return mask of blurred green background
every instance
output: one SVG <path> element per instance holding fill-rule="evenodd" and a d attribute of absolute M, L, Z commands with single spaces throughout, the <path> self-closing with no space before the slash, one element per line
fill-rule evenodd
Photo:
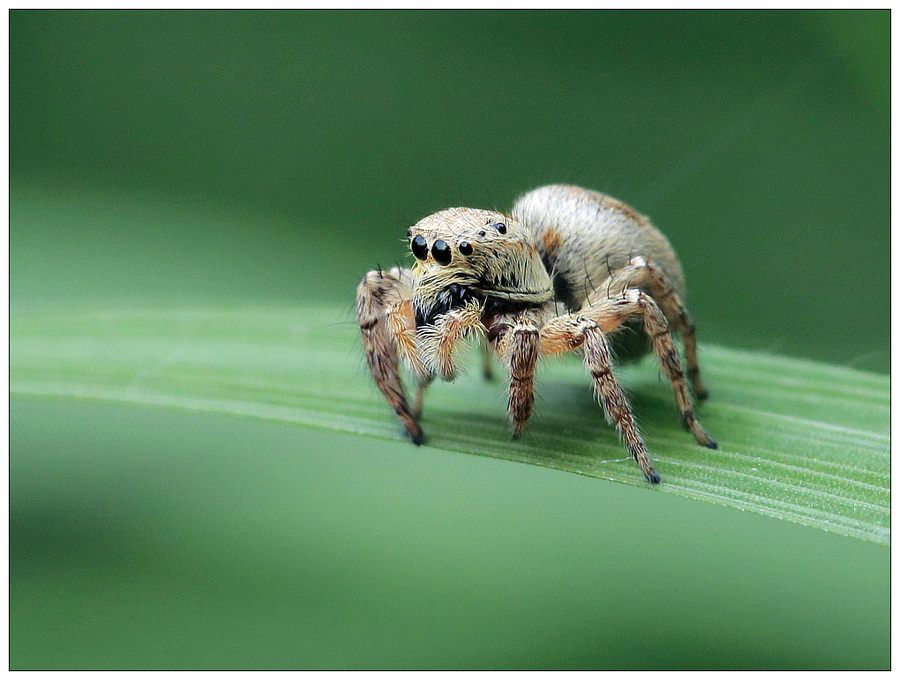
<path fill-rule="evenodd" d="M 606 191 L 648 214 L 669 237 L 684 262 L 701 341 L 771 351 L 884 372 L 889 371 L 889 12 L 137 12 L 11 11 L 10 16 L 10 279 L 12 312 L 46 304 L 229 304 L 244 301 L 333 303 L 349 316 L 355 284 L 368 268 L 403 261 L 405 229 L 425 214 L 452 205 L 507 209 L 519 192 L 560 180 Z M 352 437 L 209 416 L 16 398 L 11 423 L 11 667 L 884 667 L 888 666 L 888 554 L 886 548 L 734 511 L 549 471 Z"/>

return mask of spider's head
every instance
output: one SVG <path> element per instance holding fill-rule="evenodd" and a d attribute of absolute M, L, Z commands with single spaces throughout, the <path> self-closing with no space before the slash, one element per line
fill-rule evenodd
<path fill-rule="evenodd" d="M 525 227 L 515 219 L 497 212 L 464 208 L 451 208 L 433 214 L 421 220 L 407 232 L 412 252 L 417 261 L 413 271 L 418 279 L 413 300 L 419 325 L 433 322 L 435 317 L 463 304 L 470 299 L 482 299 L 512 306 L 537 306 L 551 299 L 553 294 L 551 279 Z"/>

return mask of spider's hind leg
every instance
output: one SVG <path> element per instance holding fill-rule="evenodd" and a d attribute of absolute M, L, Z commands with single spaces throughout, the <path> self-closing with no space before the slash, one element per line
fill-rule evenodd
<path fill-rule="evenodd" d="M 702 382 L 697 354 L 696 327 L 686 307 L 666 275 L 655 263 L 646 260 L 641 256 L 632 257 L 627 266 L 616 272 L 606 288 L 619 293 L 631 287 L 645 289 L 658 305 L 668 321 L 681 337 L 683 342 L 687 377 L 691 384 L 695 398 L 699 401 L 708 400 L 709 394 Z"/>
<path fill-rule="evenodd" d="M 681 366 L 681 362 L 667 322 L 666 318 L 652 297 L 637 288 L 629 288 L 613 297 L 601 297 L 580 312 L 595 321 L 605 333 L 611 333 L 620 327 L 622 323 L 635 316 L 642 320 L 644 329 L 659 360 L 662 368 L 672 385 L 685 428 L 691 432 L 699 444 L 709 448 L 717 449 L 717 443 L 705 430 L 696 419 L 691 398 Z"/>

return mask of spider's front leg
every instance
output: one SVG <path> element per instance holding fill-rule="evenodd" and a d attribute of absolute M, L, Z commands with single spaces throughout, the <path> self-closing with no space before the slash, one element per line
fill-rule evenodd
<path fill-rule="evenodd" d="M 411 300 L 411 290 L 405 279 L 410 275 L 404 270 L 395 269 L 388 273 L 378 270 L 369 272 L 359 285 L 357 291 L 357 320 L 361 331 L 367 363 L 377 386 L 400 419 L 415 445 L 423 444 L 424 436 L 418 422 L 418 415 L 409 407 L 399 370 L 399 358 L 403 358 L 418 377 L 421 383 L 428 380 L 429 372 L 418 356 L 415 335 L 415 320 Z"/>
<path fill-rule="evenodd" d="M 592 376 L 594 388 L 608 421 L 615 424 L 632 455 L 639 465 L 648 481 L 655 484 L 660 482 L 660 477 L 650 462 L 647 450 L 636 423 L 628 400 L 612 372 L 612 355 L 608 341 L 595 321 L 576 314 L 567 314 L 551 320 L 541 329 L 540 336 L 541 353 L 546 354 L 559 354 L 582 348 L 585 366 Z"/>
<path fill-rule="evenodd" d="M 438 317 L 434 324 L 420 328 L 417 337 L 421 353 L 428 369 L 437 373 L 444 381 L 452 381 L 456 376 L 456 366 L 454 351 L 457 344 L 468 336 L 474 333 L 482 334 L 486 332 L 482 319 L 483 309 L 480 303 L 473 301 L 460 308 L 452 310 Z"/>
<path fill-rule="evenodd" d="M 508 324 L 504 323 L 497 324 L 492 330 L 498 335 L 495 340 L 498 354 L 508 366 L 510 380 L 508 398 L 508 411 L 512 425 L 514 437 L 519 437 L 533 411 L 534 397 L 534 372 L 540 352 L 540 332 L 536 323 L 529 318 L 517 318 Z"/>

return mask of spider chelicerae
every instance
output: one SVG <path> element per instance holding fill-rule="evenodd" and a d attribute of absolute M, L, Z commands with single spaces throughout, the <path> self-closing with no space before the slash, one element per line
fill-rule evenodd
<path fill-rule="evenodd" d="M 450 208 L 425 217 L 406 232 L 415 261 L 414 267 L 369 271 L 357 289 L 357 315 L 368 365 L 377 385 L 416 444 L 424 442 L 420 419 L 425 388 L 436 377 L 452 381 L 457 371 L 454 349 L 460 341 L 475 334 L 483 337 L 485 372 L 489 376 L 491 352 L 507 367 L 509 376 L 508 408 L 514 436 L 520 435 L 533 410 L 535 369 L 540 357 L 579 350 L 607 419 L 616 426 L 630 452 L 651 484 L 659 481 L 627 399 L 612 371 L 614 356 L 624 361 L 639 358 L 652 348 L 673 388 L 683 423 L 703 447 L 718 447 L 697 420 L 672 330 L 682 337 L 688 378 L 699 401 L 709 396 L 701 383 L 696 348 L 695 327 L 683 303 L 685 288 L 683 270 L 668 240 L 647 219 L 622 202 L 600 193 L 568 185 L 550 185 L 533 190 L 517 200 L 510 214 L 468 208 Z M 410 405 L 399 373 L 402 361 L 418 380 L 417 394 Z"/>

